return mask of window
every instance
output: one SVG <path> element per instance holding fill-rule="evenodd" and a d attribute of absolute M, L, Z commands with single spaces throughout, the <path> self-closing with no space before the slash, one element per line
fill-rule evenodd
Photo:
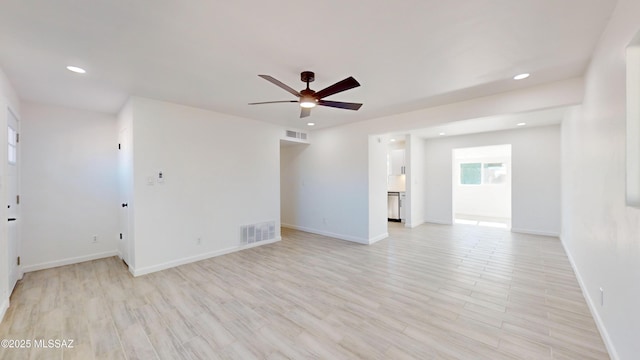
<path fill-rule="evenodd" d="M 504 163 L 460 163 L 460 184 L 465 185 L 497 184 L 501 184 L 506 181 L 507 171 Z"/>
<path fill-rule="evenodd" d="M 483 184 L 501 184 L 505 182 L 506 174 L 506 168 L 503 163 L 484 163 L 483 166 Z"/>
<path fill-rule="evenodd" d="M 17 133 L 10 125 L 8 128 L 8 162 L 11 164 L 16 164 L 17 158 Z"/>
<path fill-rule="evenodd" d="M 464 163 L 460 164 L 461 184 L 470 185 L 477 185 L 481 184 L 481 163 Z"/>

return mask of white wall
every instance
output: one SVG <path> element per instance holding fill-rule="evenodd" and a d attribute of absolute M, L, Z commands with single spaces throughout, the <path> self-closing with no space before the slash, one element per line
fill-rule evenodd
<path fill-rule="evenodd" d="M 17 94 L 8 79 L 0 67 L 0 130 L 0 134 L 4 134 L 0 143 L 0 159 L 5 159 L 0 167 L 0 204 L 7 204 L 7 160 L 7 137 L 6 133 L 8 117 L 8 109 L 11 109 L 19 118 L 21 113 L 20 104 Z M 8 252 L 8 242 L 7 225 L 6 221 L 0 221 L 0 320 L 2 319 L 9 305 L 9 299 L 11 294 L 9 292 L 9 276 L 8 269 L 9 265 Z M 5 206 L 0 206 L 0 219 L 7 219 L 7 210 Z"/>
<path fill-rule="evenodd" d="M 453 138 L 447 138 L 439 141 L 427 140 L 425 144 L 425 163 L 424 167 L 425 177 L 425 222 L 444 224 L 453 224 L 453 209 L 452 194 L 453 190 L 451 177 L 451 173 L 453 157 L 452 150 L 456 147 L 451 142 Z"/>
<path fill-rule="evenodd" d="M 560 232 L 560 135 L 559 126 L 546 126 L 530 128 L 433 139 L 427 140 L 425 148 L 426 163 L 425 167 L 426 179 L 426 207 L 425 216 L 427 222 L 443 223 L 448 224 L 452 223 L 452 149 L 471 147 L 507 144 L 512 144 L 512 231 L 557 236 Z"/>
<path fill-rule="evenodd" d="M 377 161 L 375 159 L 386 159 L 389 152 L 389 137 L 387 135 L 369 136 L 369 148 L 368 152 L 369 156 L 368 162 L 369 166 L 369 177 L 368 181 L 369 187 L 369 219 L 368 223 L 369 227 L 368 238 L 365 242 L 370 244 L 388 237 L 388 225 L 387 221 L 388 217 L 387 209 L 388 201 L 387 197 L 388 187 L 387 182 L 378 181 L 386 178 L 390 180 L 400 176 L 391 176 L 387 177 L 388 171 L 387 162 Z"/>
<path fill-rule="evenodd" d="M 407 190 L 408 212 L 405 226 L 410 227 L 415 227 L 425 223 L 425 180 L 425 139 L 412 135 L 407 135 L 407 175 L 406 186 Z"/>
<path fill-rule="evenodd" d="M 363 243 L 369 243 L 369 218 L 368 205 L 369 189 L 367 185 L 369 177 L 368 157 L 369 141 L 368 136 L 352 136 L 351 132 L 337 127 L 313 132 L 311 145 L 301 151 L 290 171 L 299 174 L 293 185 L 295 192 L 290 195 L 296 208 L 291 211 L 296 213 L 296 219 L 287 219 L 286 226 L 306 231 Z M 384 189 L 382 194 L 386 198 L 386 154 L 381 179 Z"/>
<path fill-rule="evenodd" d="M 426 109 L 313 131 L 311 145 L 301 153 L 295 165 L 300 176 L 294 202 L 297 207 L 294 211 L 300 215 L 293 224 L 287 224 L 295 228 L 357 242 L 368 243 L 385 236 L 386 231 L 379 233 L 372 230 L 382 231 L 386 226 L 379 224 L 370 224 L 369 221 L 387 221 L 369 211 L 380 211 L 370 204 L 386 204 L 386 192 L 370 191 L 370 189 L 386 186 L 386 176 L 369 178 L 369 167 L 386 168 L 386 156 L 369 157 L 369 135 L 406 132 L 448 122 L 501 114 L 515 113 L 576 104 L 582 100 L 582 79 L 571 79 L 558 82 Z M 451 179 L 442 189 L 451 193 Z M 451 168 L 451 153 L 447 164 Z M 431 181 L 427 172 L 425 182 Z"/>
<path fill-rule="evenodd" d="M 483 217 L 501 218 L 506 219 L 510 218 L 510 196 L 507 195 L 511 191 L 506 183 L 499 184 L 477 185 L 462 185 L 454 179 L 454 203 L 453 210 L 456 215 L 467 215 Z M 492 162 L 505 162 L 498 159 Z"/>
<path fill-rule="evenodd" d="M 22 109 L 21 139 L 22 161 L 21 166 L 22 256 L 25 272 L 97 258 L 115 255 L 118 235 L 117 216 L 118 209 L 116 175 L 117 148 L 116 119 L 113 115 L 53 106 L 25 103 Z M 98 235 L 98 242 L 93 243 L 93 235 Z"/>
<path fill-rule="evenodd" d="M 240 226 L 268 221 L 276 221 L 276 239 L 280 239 L 280 158 L 279 141 L 284 129 L 264 122 L 249 120 L 195 108 L 142 98 L 132 98 L 133 122 L 133 194 L 135 206 L 132 210 L 134 219 L 135 259 L 134 275 L 138 275 L 218 255 L 240 249 Z M 165 183 L 148 185 L 148 178 L 156 179 L 159 172 L 163 173 Z"/>
<path fill-rule="evenodd" d="M 636 359 L 640 353 L 640 219 L 640 208 L 625 207 L 625 48 L 640 29 L 640 22 L 637 15 L 640 11 L 640 3 L 636 0 L 620 0 L 602 37 L 585 77 L 585 95 L 583 105 L 565 118 L 562 127 L 562 159 L 563 163 L 562 202 L 562 240 L 572 260 L 583 289 L 613 358 L 626 359 Z M 604 306 L 600 305 L 600 286 L 604 289 Z"/>

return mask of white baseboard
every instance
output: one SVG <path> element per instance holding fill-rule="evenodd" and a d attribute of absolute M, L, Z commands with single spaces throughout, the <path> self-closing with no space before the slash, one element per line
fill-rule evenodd
<path fill-rule="evenodd" d="M 425 224 L 426 221 L 419 221 L 421 222 L 413 223 L 405 223 L 405 227 L 410 228 L 414 228 L 419 226 Z"/>
<path fill-rule="evenodd" d="M 37 264 L 24 266 L 21 270 L 25 273 L 30 272 L 62 266 L 74 264 L 108 257 L 117 256 L 118 252 L 115 250 L 106 252 L 98 253 L 77 257 L 69 258 Z"/>
<path fill-rule="evenodd" d="M 614 347 L 608 332 L 598 312 L 594 302 L 586 288 L 585 284 L 579 271 L 575 264 L 572 256 L 565 245 L 565 243 L 560 236 L 560 241 L 572 267 L 577 279 L 583 295 L 585 298 L 588 306 L 608 352 L 611 359 L 616 360 L 620 359 Z"/>
<path fill-rule="evenodd" d="M 369 239 L 369 243 L 370 245 L 375 243 L 388 237 L 389 235 L 389 233 L 387 232 L 384 233 Z"/>
<path fill-rule="evenodd" d="M 159 271 L 207 259 L 255 247 L 269 244 L 277 242 L 281 240 L 281 236 L 275 239 L 241 246 L 236 246 L 228 248 L 197 255 L 174 260 L 167 262 L 155 265 L 139 268 L 135 268 L 129 267 L 129 270 L 135 277 Z"/>
<path fill-rule="evenodd" d="M 517 228 L 512 227 L 511 230 L 513 232 L 526 234 L 535 235 L 547 236 L 554 237 L 558 237 L 561 235 L 557 232 L 550 232 L 534 230 L 527 229 Z"/>
<path fill-rule="evenodd" d="M 371 244 L 369 239 L 346 235 L 334 233 L 295 225 L 281 223 L 282 227 L 288 228 L 305 232 L 316 234 L 347 241 L 354 242 L 361 244 L 367 245 Z M 381 239 L 375 240 L 377 241 Z"/>
<path fill-rule="evenodd" d="M 2 298 L 2 303 L 0 306 L 0 324 L 4 318 L 5 314 L 9 307 L 9 303 L 10 299 L 9 300 L 9 295 L 5 294 L 5 298 L 3 300 Z"/>

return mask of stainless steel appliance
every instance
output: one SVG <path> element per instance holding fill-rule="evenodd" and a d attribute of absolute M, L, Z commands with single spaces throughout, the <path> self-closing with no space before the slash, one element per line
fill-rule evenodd
<path fill-rule="evenodd" d="M 400 192 L 388 192 L 388 221 L 401 222 L 400 211 Z"/>

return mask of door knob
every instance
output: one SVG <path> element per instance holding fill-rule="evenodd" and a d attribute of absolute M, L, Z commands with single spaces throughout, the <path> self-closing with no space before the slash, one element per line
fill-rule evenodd
<path fill-rule="evenodd" d="M 122 205 L 123 209 L 124 207 L 128 207 L 128 203 L 122 203 L 121 207 Z"/>

